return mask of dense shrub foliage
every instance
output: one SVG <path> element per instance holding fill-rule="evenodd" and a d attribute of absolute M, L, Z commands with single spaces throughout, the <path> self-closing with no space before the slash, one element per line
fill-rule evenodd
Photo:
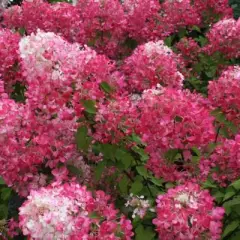
<path fill-rule="evenodd" d="M 25 0 L 21 4 L 9 6 L 3 1 L 1 7 L 0 52 L 0 239 L 70 240 L 174 240 L 239 240 L 240 234 L 240 76 L 240 20 L 236 16 L 236 3 L 232 9 L 227 0 L 123 0 L 81 0 L 69 2 L 34 0 Z"/>

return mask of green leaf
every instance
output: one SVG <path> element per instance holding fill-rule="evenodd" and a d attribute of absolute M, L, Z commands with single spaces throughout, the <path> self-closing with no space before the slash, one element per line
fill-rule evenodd
<path fill-rule="evenodd" d="M 230 240 L 239 240 L 240 232 L 240 231 L 237 231 L 237 232 L 232 235 L 234 236 L 229 236 L 231 237 L 227 239 Z"/>
<path fill-rule="evenodd" d="M 81 175 L 82 177 L 82 171 L 78 168 L 72 165 L 67 165 L 67 168 L 69 171 L 70 172 L 76 176 L 80 177 Z"/>
<path fill-rule="evenodd" d="M 90 214 L 89 212 L 89 216 L 88 214 L 89 218 L 94 219 L 99 219 L 100 216 L 99 215 L 97 212 L 91 212 Z"/>
<path fill-rule="evenodd" d="M 149 158 L 148 154 L 144 151 L 145 150 L 137 146 L 135 146 L 131 149 L 138 154 L 139 156 L 140 154 L 141 160 L 142 162 L 146 162 Z"/>
<path fill-rule="evenodd" d="M 6 219 L 8 214 L 8 206 L 3 204 L 0 204 L 0 219 Z"/>
<path fill-rule="evenodd" d="M 146 178 L 149 176 L 147 169 L 143 166 L 137 166 L 136 169 L 138 173 L 142 176 Z"/>
<path fill-rule="evenodd" d="M 5 183 L 2 177 L 0 177 L 0 185 L 5 185 Z"/>
<path fill-rule="evenodd" d="M 116 151 L 120 148 L 118 146 L 109 144 L 102 144 L 101 147 L 101 151 L 103 154 L 105 159 L 109 159 L 113 161 L 115 160 L 115 157 L 117 157 Z"/>
<path fill-rule="evenodd" d="M 226 138 L 230 138 L 229 133 L 229 132 L 226 126 L 225 126 L 221 127 L 221 128 L 219 132 L 222 136 Z"/>
<path fill-rule="evenodd" d="M 109 93 L 109 94 L 113 92 L 113 90 L 109 84 L 107 82 L 103 81 L 104 82 L 101 82 L 100 86 L 103 90 L 105 93 Z"/>
<path fill-rule="evenodd" d="M 228 200 L 230 198 L 236 194 L 236 193 L 233 188 L 234 187 L 228 187 L 226 190 L 223 200 L 224 201 Z"/>
<path fill-rule="evenodd" d="M 24 36 L 26 32 L 25 28 L 21 27 L 21 29 L 20 27 L 18 31 L 21 36 Z"/>
<path fill-rule="evenodd" d="M 180 116 L 176 116 L 174 120 L 176 121 L 174 122 L 182 122 L 183 118 Z"/>
<path fill-rule="evenodd" d="M 116 159 L 122 162 L 120 163 L 123 163 L 124 169 L 128 169 L 131 165 L 134 160 L 134 159 L 130 153 L 126 153 L 128 152 L 121 150 L 123 149 L 117 149 L 116 154 Z"/>
<path fill-rule="evenodd" d="M 239 179 L 235 181 L 230 185 L 233 186 L 236 190 L 240 190 L 240 179 Z"/>
<path fill-rule="evenodd" d="M 182 38 L 183 37 L 187 34 L 187 30 L 185 28 L 181 28 L 178 33 L 179 38 Z"/>
<path fill-rule="evenodd" d="M 154 229 L 153 229 L 150 227 L 144 228 L 142 224 L 140 224 L 135 230 L 136 234 L 136 238 L 134 239 L 139 240 L 151 240 L 155 237 L 156 233 L 155 233 Z"/>
<path fill-rule="evenodd" d="M 118 184 L 119 188 L 121 192 L 121 193 L 126 194 L 127 194 L 128 190 L 128 185 L 129 181 L 128 177 L 124 175 Z"/>
<path fill-rule="evenodd" d="M 195 24 L 192 28 L 192 30 L 194 30 L 200 33 L 201 33 L 201 29 L 197 26 Z"/>
<path fill-rule="evenodd" d="M 96 112 L 96 110 L 95 101 L 91 100 L 86 100 L 82 101 L 83 103 L 83 105 L 85 109 L 85 111 L 91 114 L 95 114 Z"/>
<path fill-rule="evenodd" d="M 100 164 L 99 162 L 95 168 L 95 173 L 94 171 L 95 179 L 98 180 L 100 179 L 106 165 L 106 161 L 101 161 Z"/>
<path fill-rule="evenodd" d="M 165 45 L 168 45 L 166 46 L 171 47 L 172 46 L 173 36 L 171 36 L 167 37 L 164 41 Z"/>
<path fill-rule="evenodd" d="M 208 151 L 208 156 L 212 154 L 210 153 L 214 153 L 213 152 L 218 145 L 219 144 L 214 143 L 210 143 L 207 147 Z"/>
<path fill-rule="evenodd" d="M 239 221 L 235 220 L 236 221 L 233 221 L 225 227 L 224 231 L 222 236 L 223 238 L 227 236 L 231 233 L 236 229 L 237 229 L 239 225 Z"/>
<path fill-rule="evenodd" d="M 224 114 L 223 113 L 220 109 L 216 109 L 211 112 L 212 117 L 213 115 L 217 121 L 221 123 L 226 123 L 226 119 Z"/>
<path fill-rule="evenodd" d="M 165 158 L 171 162 L 174 162 L 175 158 L 179 152 L 179 150 L 177 149 L 172 149 L 168 150 L 165 154 Z"/>
<path fill-rule="evenodd" d="M 204 37 L 202 36 L 200 36 L 196 39 L 195 40 L 200 43 L 202 47 L 207 44 L 208 40 Z"/>
<path fill-rule="evenodd" d="M 134 134 L 132 134 L 131 138 L 132 136 L 132 141 L 133 141 L 138 144 L 140 145 L 144 145 L 143 144 L 140 137 L 138 135 Z"/>
<path fill-rule="evenodd" d="M 174 187 L 174 184 L 169 182 L 168 183 L 167 182 L 165 186 L 168 190 L 169 189 Z"/>
<path fill-rule="evenodd" d="M 81 126 L 83 127 L 79 127 L 76 134 L 76 141 L 78 150 L 81 150 L 86 151 L 88 148 L 91 141 L 89 137 L 88 136 L 88 130 L 86 126 Z"/>
<path fill-rule="evenodd" d="M 216 191 L 216 192 L 212 194 L 215 198 L 218 203 L 220 203 L 222 200 L 224 196 L 224 193 L 219 190 Z"/>
<path fill-rule="evenodd" d="M 1 189 L 1 199 L 5 201 L 8 200 L 12 192 L 12 189 L 10 188 L 5 188 Z"/>
<path fill-rule="evenodd" d="M 212 66 L 210 67 L 209 67 L 207 71 L 205 73 L 209 78 L 213 78 L 216 74 L 217 68 L 216 66 Z"/>
<path fill-rule="evenodd" d="M 231 131 L 234 135 L 235 134 L 238 132 L 238 128 L 234 125 L 235 124 L 229 121 L 228 120 L 225 124 Z"/>
<path fill-rule="evenodd" d="M 132 184 L 130 191 L 131 193 L 136 194 L 140 192 L 142 190 L 143 186 L 142 182 L 138 179 Z"/>
<path fill-rule="evenodd" d="M 207 180 L 207 181 L 203 183 L 203 187 L 206 188 L 217 188 L 217 185 L 213 183 L 209 180 Z"/>
<path fill-rule="evenodd" d="M 231 207 L 236 205 L 240 205 L 240 196 L 238 196 L 234 198 L 233 199 L 228 201 L 223 204 L 224 209 L 226 207 Z"/>
<path fill-rule="evenodd" d="M 200 151 L 197 147 L 193 147 L 192 150 L 196 156 L 201 156 L 201 152 Z"/>
<path fill-rule="evenodd" d="M 155 184 L 157 186 L 162 186 L 164 182 L 164 180 L 162 179 L 156 179 L 154 176 L 151 180 L 151 182 Z"/>

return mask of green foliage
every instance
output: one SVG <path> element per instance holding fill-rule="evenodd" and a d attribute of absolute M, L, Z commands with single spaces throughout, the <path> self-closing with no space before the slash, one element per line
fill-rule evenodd
<path fill-rule="evenodd" d="M 234 15 L 234 16 L 237 20 L 240 16 L 240 1 L 238 0 L 229 0 L 229 3 L 233 9 Z"/>
<path fill-rule="evenodd" d="M 96 105 L 95 101 L 91 100 L 85 100 L 83 101 L 82 101 L 84 108 L 87 113 L 94 114 L 96 113 L 96 108 L 95 103 Z"/>
<path fill-rule="evenodd" d="M 113 90 L 111 86 L 106 82 L 102 82 L 100 85 L 100 86 L 103 90 L 105 93 L 109 94 L 113 92 Z"/>
<path fill-rule="evenodd" d="M 86 126 L 81 126 L 83 127 L 79 127 L 76 134 L 76 142 L 78 150 L 83 151 L 87 151 L 88 148 L 90 144 L 91 140 L 91 139 L 88 135 L 88 130 Z"/>
<path fill-rule="evenodd" d="M 227 187 L 221 187 L 215 184 L 210 180 L 209 180 L 203 185 L 211 191 L 212 196 L 214 196 L 217 204 L 224 207 L 225 209 L 224 227 L 222 237 L 223 240 L 236 240 L 238 235 L 240 231 L 240 179 L 238 179 Z"/>
<path fill-rule="evenodd" d="M 3 179 L 0 176 L 0 220 L 7 219 L 8 217 L 8 203 L 12 193 L 12 189 L 7 187 Z"/>

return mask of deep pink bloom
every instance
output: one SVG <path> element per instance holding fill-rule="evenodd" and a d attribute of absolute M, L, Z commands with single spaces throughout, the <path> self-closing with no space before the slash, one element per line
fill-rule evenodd
<path fill-rule="evenodd" d="M 163 195 L 159 195 L 157 199 L 157 205 L 156 209 L 157 213 L 157 217 L 152 221 L 156 226 L 156 230 L 159 235 L 159 239 L 167 240 L 174 239 L 178 240 L 189 239 L 195 240 L 204 238 L 214 240 L 220 239 L 221 235 L 222 221 L 224 213 L 224 208 L 218 207 L 214 207 L 214 200 L 209 193 L 208 190 L 201 190 L 199 185 L 189 182 L 186 183 L 175 188 L 169 189 L 167 193 Z"/>

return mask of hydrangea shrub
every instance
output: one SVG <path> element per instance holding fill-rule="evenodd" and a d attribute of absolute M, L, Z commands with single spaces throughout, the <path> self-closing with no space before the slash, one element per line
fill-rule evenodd
<path fill-rule="evenodd" d="M 20 4 L 7 7 L 5 3 L 1 5 L 0 54 L 0 238 L 4 240 L 15 239 L 48 240 L 210 240 L 238 240 L 240 235 L 240 157 L 239 153 L 240 147 L 240 66 L 240 20 L 235 18 L 227 0 L 123 0 L 80 0 L 71 2 L 35 0 L 25 0 Z"/>

